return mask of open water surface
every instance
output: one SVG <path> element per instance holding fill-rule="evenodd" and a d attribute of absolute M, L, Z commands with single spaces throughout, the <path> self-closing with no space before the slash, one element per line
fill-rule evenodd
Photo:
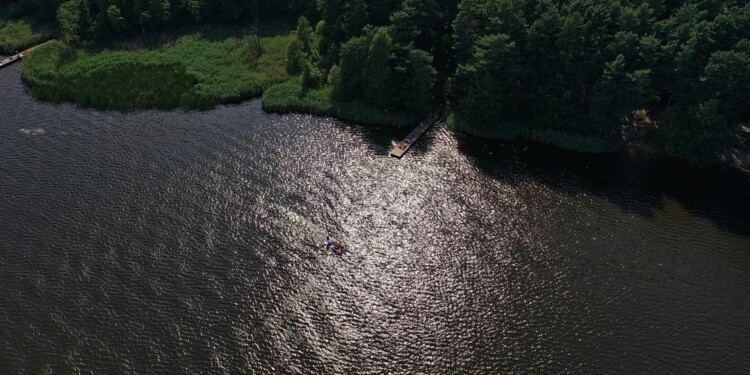
<path fill-rule="evenodd" d="M 80 373 L 231 374 L 249 373 L 426 374 L 750 373 L 750 183 L 746 177 L 719 171 L 693 172 L 680 163 L 623 154 L 596 156 L 568 153 L 541 146 L 475 140 L 436 126 L 402 161 L 386 156 L 392 141 L 409 131 L 353 125 L 321 117 L 265 114 L 257 101 L 200 112 L 164 111 L 106 112 L 35 101 L 24 90 L 16 65 L 0 70 L 0 374 Z M 319 245 L 328 233 L 351 248 L 343 255 L 331 254 Z"/>

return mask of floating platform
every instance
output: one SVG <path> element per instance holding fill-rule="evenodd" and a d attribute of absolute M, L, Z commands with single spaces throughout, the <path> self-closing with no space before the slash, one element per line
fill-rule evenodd
<path fill-rule="evenodd" d="M 390 155 L 397 158 L 401 158 L 405 154 L 418 138 L 422 136 L 430 127 L 436 123 L 439 117 L 438 114 L 431 114 L 424 120 L 411 132 L 398 144 L 390 151 Z"/>

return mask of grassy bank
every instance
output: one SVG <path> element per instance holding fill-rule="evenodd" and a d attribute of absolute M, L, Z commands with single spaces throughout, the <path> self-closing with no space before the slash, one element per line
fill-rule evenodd
<path fill-rule="evenodd" d="M 370 124 L 379 124 L 399 126 L 408 126 L 416 124 L 423 118 L 420 114 L 412 113 L 389 113 L 360 102 L 340 102 L 332 99 L 328 88 L 314 90 L 305 88 L 293 81 L 272 86 L 262 95 L 262 108 L 267 111 L 280 113 L 297 112 L 332 116 L 349 121 Z"/>
<path fill-rule="evenodd" d="M 13 54 L 21 51 L 25 49 L 39 44 L 48 38 L 43 32 L 35 31 L 31 24 L 23 20 L 9 21 L 0 20 L 0 53 L 5 54 Z"/>
<path fill-rule="evenodd" d="M 390 113 L 360 102 L 339 102 L 331 97 L 329 85 L 318 89 L 303 88 L 301 76 L 289 76 L 286 71 L 286 48 L 293 36 L 287 35 L 260 38 L 232 35 L 214 30 L 213 34 L 202 32 L 180 36 L 164 35 L 133 42 L 122 42 L 107 50 L 73 49 L 58 41 L 53 41 L 38 48 L 25 59 L 21 72 L 22 78 L 37 98 L 49 101 L 67 101 L 83 106 L 105 109 L 130 110 L 152 108 L 166 109 L 180 107 L 187 109 L 209 109 L 220 103 L 230 103 L 260 97 L 264 110 L 278 113 L 297 112 L 331 116 L 359 123 L 409 126 L 417 124 L 424 115 L 419 113 Z M 490 129 L 474 127 L 461 121 L 454 113 L 448 117 L 448 125 L 455 130 L 481 137 L 508 139 L 527 139 L 550 144 L 566 149 L 592 153 L 613 152 L 621 146 L 616 141 L 549 130 L 529 129 L 522 125 L 512 125 Z"/>
<path fill-rule="evenodd" d="M 488 128 L 485 129 L 467 124 L 456 112 L 451 112 L 448 116 L 446 121 L 448 125 L 452 130 L 483 138 L 487 138 L 509 140 L 525 139 L 556 146 L 563 149 L 581 152 L 592 153 L 605 153 L 614 152 L 620 149 L 622 145 L 615 140 L 575 134 L 565 132 L 552 129 L 529 129 L 525 126 L 520 124 L 508 124 L 504 127 Z"/>
<path fill-rule="evenodd" d="M 260 38 L 260 52 L 253 38 L 221 35 L 214 31 L 212 34 L 196 33 L 180 37 L 168 35 L 158 38 L 153 36 L 138 42 L 123 42 L 116 46 L 117 50 L 91 51 L 71 48 L 58 41 L 51 42 L 39 48 L 27 57 L 22 68 L 22 78 L 37 98 L 49 101 L 67 101 L 82 106 L 106 109 L 128 110 L 152 108 L 166 109 L 180 107 L 187 109 L 209 109 L 218 104 L 236 102 L 262 96 L 263 109 L 276 113 L 298 112 L 332 116 L 354 122 L 403 126 L 412 125 L 421 120 L 419 114 L 392 114 L 361 103 L 342 103 L 332 99 L 328 88 L 309 90 L 300 86 L 301 77 L 288 75 L 285 70 L 286 48 L 292 36 L 287 35 Z"/>
<path fill-rule="evenodd" d="M 93 52 L 81 49 L 72 49 L 60 42 L 52 42 L 36 50 L 25 60 L 22 70 L 22 78 L 37 98 L 50 101 L 70 101 L 79 105 L 107 109 L 127 110 L 149 108 L 168 108 L 205 109 L 213 107 L 217 104 L 235 102 L 260 96 L 267 87 L 290 79 L 284 70 L 285 48 L 289 41 L 289 36 L 266 37 L 259 40 L 262 53 L 258 50 L 255 40 L 250 37 L 231 37 L 219 40 L 208 40 L 198 33 L 175 39 L 156 48 L 121 51 L 108 50 Z"/>
<path fill-rule="evenodd" d="M 253 37 L 229 36 L 214 31 L 210 33 L 196 33 L 179 37 L 164 35 L 160 38 L 154 36 L 135 42 L 121 42 L 110 50 L 95 51 L 71 48 L 58 41 L 51 42 L 35 50 L 23 63 L 22 78 L 37 98 L 49 101 L 67 101 L 82 106 L 106 109 L 129 110 L 151 108 L 166 109 L 180 107 L 187 109 L 209 109 L 220 103 L 231 103 L 262 96 L 263 109 L 279 113 L 298 112 L 334 116 L 345 120 L 371 124 L 412 125 L 421 120 L 419 114 L 392 114 L 361 103 L 343 103 L 332 99 L 328 88 L 309 90 L 300 86 L 301 77 L 288 75 L 286 71 L 286 47 L 291 39 L 289 35 L 259 38 L 260 51 Z"/>

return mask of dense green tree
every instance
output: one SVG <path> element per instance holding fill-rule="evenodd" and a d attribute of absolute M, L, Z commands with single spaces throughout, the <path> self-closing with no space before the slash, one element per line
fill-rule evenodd
<path fill-rule="evenodd" d="M 426 112 L 430 110 L 433 104 L 433 93 L 436 71 L 431 65 L 433 60 L 432 56 L 425 51 L 417 49 L 410 49 L 405 71 L 406 78 L 401 89 L 401 102 L 407 110 L 422 112 Z"/>
<path fill-rule="evenodd" d="M 467 64 L 460 65 L 455 78 L 455 84 L 458 91 L 457 102 L 465 118 L 477 126 L 488 127 L 505 122 L 518 120 L 520 107 L 519 103 L 522 95 L 520 84 L 520 76 L 522 72 L 516 44 L 507 34 L 491 34 L 483 37 L 476 42 L 472 57 Z"/>
<path fill-rule="evenodd" d="M 64 43 L 71 44 L 77 43 L 80 39 L 79 31 L 80 25 L 80 17 L 78 0 L 68 0 L 60 6 L 57 12 L 57 21 L 59 25 Z"/>
<path fill-rule="evenodd" d="M 650 70 L 640 70 L 630 73 L 626 70 L 626 58 L 621 54 L 614 60 L 605 64 L 604 73 L 595 86 L 592 95 L 588 121 L 593 133 L 597 133 L 603 136 L 611 135 L 614 130 L 620 125 L 625 117 L 637 109 L 646 107 L 653 98 L 653 91 L 649 78 Z"/>
<path fill-rule="evenodd" d="M 394 38 L 397 42 L 402 44 L 415 43 L 418 48 L 428 48 L 431 46 L 430 41 L 435 37 L 435 33 L 439 31 L 437 27 L 442 18 L 437 0 L 404 0 L 400 9 L 392 14 L 390 18 L 394 31 Z M 419 40 L 421 36 L 424 40 Z"/>
<path fill-rule="evenodd" d="M 713 98 L 719 101 L 721 111 L 726 114 L 729 120 L 735 123 L 741 122 L 750 110 L 750 58 L 750 41 L 745 40 L 737 44 L 745 46 L 736 50 L 724 51 L 718 51 L 712 54 L 705 68 L 702 80 L 706 91 L 712 94 Z"/>
<path fill-rule="evenodd" d="M 717 163 L 720 152 L 727 146 L 736 141 L 727 125 L 726 118 L 720 108 L 720 104 L 716 99 L 693 107 L 685 108 L 678 106 L 669 109 L 660 116 L 659 131 L 653 134 L 652 139 L 657 148 L 667 153 L 686 160 L 693 166 L 704 167 Z"/>
<path fill-rule="evenodd" d="M 381 27 L 376 32 L 369 48 L 367 63 L 365 74 L 365 96 L 368 102 L 382 108 L 388 108 L 393 104 L 395 91 L 392 78 L 393 76 L 391 65 L 392 53 L 392 40 L 386 27 Z"/>
<path fill-rule="evenodd" d="M 92 19 L 88 0 L 77 0 L 78 10 L 78 33 L 81 39 L 88 39 L 92 35 L 91 31 L 92 25 Z"/>
<path fill-rule="evenodd" d="M 667 5 L 664 18 L 655 24 L 655 35 L 661 42 L 660 50 L 652 64 L 654 86 L 662 99 L 655 108 L 660 114 L 660 125 L 653 136 L 653 144 L 662 150 L 688 160 L 693 164 L 704 165 L 715 161 L 719 150 L 733 143 L 732 131 L 743 121 L 748 121 L 746 104 L 741 104 L 746 98 L 747 66 L 741 41 L 748 36 L 748 22 L 750 18 L 750 4 L 745 3 L 739 6 L 736 1 L 721 2 L 715 1 L 696 1 L 692 2 L 674 2 Z"/>
<path fill-rule="evenodd" d="M 452 33 L 452 22 L 457 10 L 458 1 L 454 0 L 437 1 L 433 0 L 404 0 L 399 9 L 391 15 L 392 33 L 394 44 L 400 45 L 408 49 L 412 47 L 426 51 L 433 56 L 434 66 L 443 71 L 452 70 L 452 56 L 453 52 Z"/>
<path fill-rule="evenodd" d="M 334 77 L 334 81 L 339 83 L 333 86 L 333 94 L 336 99 L 343 100 L 352 100 L 362 93 L 364 85 L 365 69 L 368 64 L 368 56 L 371 40 L 368 36 L 360 36 L 351 39 L 341 46 L 341 53 L 338 77 Z"/>
<path fill-rule="evenodd" d="M 367 24 L 367 6 L 364 0 L 321 0 L 319 6 L 324 22 L 325 20 L 322 36 L 327 47 L 337 50 L 337 45 L 359 34 L 364 26 Z"/>
<path fill-rule="evenodd" d="M 349 0 L 345 2 L 345 12 L 343 12 L 340 25 L 344 38 L 347 38 L 354 35 L 357 35 L 367 23 L 368 15 L 367 10 L 367 6 L 364 0 Z"/>
<path fill-rule="evenodd" d="M 114 3 L 107 8 L 107 18 L 111 27 L 116 31 L 121 31 L 125 26 L 125 20 L 119 8 Z"/>
<path fill-rule="evenodd" d="M 308 19 L 304 16 L 300 16 L 298 20 L 297 30 L 296 28 L 297 35 L 296 35 L 300 42 L 302 42 L 303 46 L 305 52 L 310 53 L 313 44 L 314 32 L 310 23 Z"/>
<path fill-rule="evenodd" d="M 322 80 L 323 75 L 321 71 L 312 63 L 308 60 L 303 62 L 302 71 L 302 82 L 304 87 L 312 89 L 316 89 L 320 87 Z"/>
<path fill-rule="evenodd" d="M 297 38 L 293 38 L 287 47 L 287 53 L 286 70 L 289 74 L 294 75 L 299 74 L 302 70 L 302 68 L 306 65 L 307 59 L 304 52 L 304 44 Z"/>
<path fill-rule="evenodd" d="M 341 72 L 340 68 L 336 63 L 330 68 L 327 79 L 327 83 L 333 88 L 334 92 L 334 97 L 337 97 L 335 90 L 341 88 Z"/>
<path fill-rule="evenodd" d="M 453 22 L 455 56 L 457 61 L 465 62 L 471 57 L 473 45 L 477 38 L 486 30 L 487 14 L 485 11 L 487 0 L 462 0 L 458 5 L 458 13 L 456 18 Z"/>
<path fill-rule="evenodd" d="M 369 16 L 368 18 L 370 24 L 379 26 L 388 24 L 391 15 L 398 7 L 402 0 L 369 0 L 367 3 Z"/>

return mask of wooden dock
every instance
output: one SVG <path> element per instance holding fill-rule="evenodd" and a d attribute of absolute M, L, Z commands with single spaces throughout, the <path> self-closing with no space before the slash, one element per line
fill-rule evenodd
<path fill-rule="evenodd" d="M 13 63 L 20 60 L 23 56 L 29 52 L 31 50 L 27 50 L 22 52 L 15 55 L 9 57 L 1 61 L 0 62 L 0 68 L 4 67 Z"/>
<path fill-rule="evenodd" d="M 31 48 L 25 50 L 19 53 L 9 57 L 0 61 L 0 68 L 2 68 L 20 60 L 34 49 L 46 43 L 46 42 Z"/>
<path fill-rule="evenodd" d="M 437 122 L 439 115 L 434 113 L 432 113 L 424 120 L 411 132 L 398 144 L 390 150 L 390 156 L 401 158 L 409 149 L 414 143 L 420 137 L 433 125 Z"/>

